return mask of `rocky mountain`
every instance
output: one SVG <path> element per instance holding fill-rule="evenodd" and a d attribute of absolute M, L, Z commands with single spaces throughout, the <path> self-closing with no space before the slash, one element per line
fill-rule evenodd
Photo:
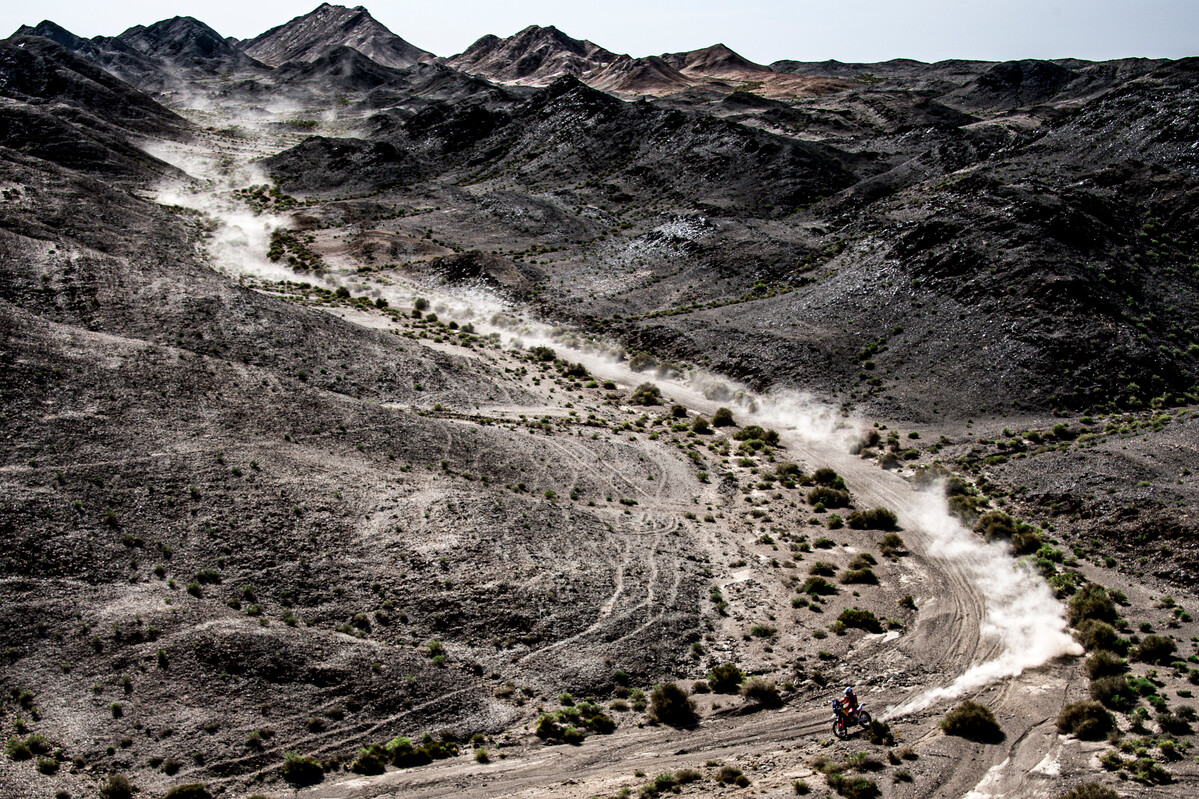
<path fill-rule="evenodd" d="M 190 135 L 190 126 L 184 119 L 102 69 L 43 37 L 20 36 L 0 42 L 0 98 L 5 99 L 0 117 L 0 145 L 28 155 L 85 172 L 98 172 L 113 177 L 140 177 L 170 174 L 174 171 L 131 144 L 131 139 L 148 137 L 183 138 Z"/>
<path fill-rule="evenodd" d="M 493 35 L 483 36 L 462 53 L 448 59 L 448 63 L 455 68 L 499 82 L 544 86 L 561 76 L 568 75 L 585 78 L 616 61 L 618 56 L 589 41 L 574 39 L 552 26 L 546 27 L 531 25 L 505 40 Z"/>
<path fill-rule="evenodd" d="M 0 43 L 0 597 L 3 799 L 282 796 L 584 799 L 628 795 L 1067 796 L 1191 797 L 1199 769 L 1188 756 L 1199 633 L 1199 476 L 1199 60 L 750 63 L 725 47 L 634 59 L 540 26 L 478 43 L 455 59 L 428 59 L 356 9 L 328 6 L 244 43 L 184 17 L 87 40 L 48 21 Z M 829 689 L 850 683 L 886 721 L 830 735 Z"/>
<path fill-rule="evenodd" d="M 99 36 L 88 39 L 77 36 L 52 22 L 44 21 L 35 27 L 21 26 L 17 35 L 41 36 L 57 43 L 138 88 L 150 91 L 164 91 L 184 80 L 239 73 L 254 74 L 265 71 L 265 67 L 228 42 L 210 27 L 192 17 L 177 17 L 147 26 L 135 26 L 114 37 Z"/>
<path fill-rule="evenodd" d="M 432 54 L 413 46 L 378 22 L 361 6 L 350 8 L 323 3 L 315 10 L 240 43 L 241 50 L 268 65 L 277 66 L 290 61 L 313 61 L 340 47 L 351 47 L 384 66 L 400 68 L 431 60 Z"/>
<path fill-rule="evenodd" d="M 700 77 L 713 77 L 721 79 L 734 79 L 745 80 L 771 73 L 773 69 L 749 61 L 722 44 L 718 44 L 698 50 L 664 55 L 660 57 L 683 74 Z"/>

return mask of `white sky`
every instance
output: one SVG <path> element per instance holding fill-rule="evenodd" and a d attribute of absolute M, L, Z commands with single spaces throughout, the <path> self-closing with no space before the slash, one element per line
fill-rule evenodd
<path fill-rule="evenodd" d="M 610 0 L 582 3 L 553 0 L 451 0 L 412 2 L 405 0 L 380 0 L 365 4 L 374 17 L 411 43 L 439 55 L 458 54 L 483 34 L 510 35 L 530 24 L 554 25 L 575 38 L 588 39 L 612 51 L 639 56 L 696 49 L 721 41 L 751 60 L 766 63 L 785 58 L 805 60 L 877 61 L 900 57 L 931 61 L 949 58 L 996 60 L 1073 57 L 1097 60 L 1135 56 L 1176 58 L 1199 54 L 1199 0 L 841 0 L 691 0 L 685 3 L 654 0 Z M 8 36 L 20 26 L 49 19 L 81 36 L 114 35 L 129 27 L 180 15 L 195 16 L 224 35 L 248 38 L 314 9 L 320 0 L 268 0 L 262 3 L 229 0 L 43 0 L 32 7 L 10 0 L 0 4 L 0 36 Z"/>

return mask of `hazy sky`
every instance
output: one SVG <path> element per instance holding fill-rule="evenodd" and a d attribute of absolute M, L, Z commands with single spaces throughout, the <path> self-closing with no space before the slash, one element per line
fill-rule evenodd
<path fill-rule="evenodd" d="M 411 43 L 440 55 L 455 55 L 485 33 L 508 36 L 530 24 L 554 25 L 573 37 L 591 40 L 610 50 L 638 56 L 695 49 L 721 41 L 752 60 L 767 63 L 778 59 L 868 61 L 905 57 L 931 61 L 948 58 L 999 59 L 1070 57 L 1100 59 L 1134 56 L 1175 58 L 1199 54 L 1199 0 L 848 0 L 691 0 L 685 3 L 630 0 L 573 3 L 560 0 L 449 0 L 417 2 L 382 0 L 365 4 L 374 17 Z M 259 3 L 234 0 L 44 0 L 32 6 L 9 0 L 0 5 L 0 36 L 10 35 L 18 26 L 50 19 L 81 36 L 114 35 L 128 27 L 180 15 L 195 16 L 226 36 L 249 38 L 318 6 L 318 0 L 278 0 Z"/>

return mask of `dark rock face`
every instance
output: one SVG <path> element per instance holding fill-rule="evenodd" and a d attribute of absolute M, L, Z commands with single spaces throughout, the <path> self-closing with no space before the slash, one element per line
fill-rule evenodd
<path fill-rule="evenodd" d="M 275 66 L 291 61 L 313 61 L 340 47 L 351 47 L 384 66 L 402 68 L 433 59 L 431 54 L 410 44 L 379 23 L 361 6 L 350 8 L 324 3 L 312 11 L 240 44 L 245 53 L 269 65 Z"/>
<path fill-rule="evenodd" d="M 504 40 L 492 35 L 484 36 L 462 53 L 449 59 L 451 66 L 498 81 L 521 81 L 540 85 L 544 85 L 563 75 L 579 75 L 599 70 L 617 60 L 618 56 L 589 41 L 573 39 L 553 26 L 543 27 L 533 25 Z"/>

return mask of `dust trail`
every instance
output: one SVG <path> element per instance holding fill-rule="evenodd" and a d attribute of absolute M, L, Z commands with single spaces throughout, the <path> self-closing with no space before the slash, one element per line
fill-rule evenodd
<path fill-rule="evenodd" d="M 940 701 L 958 697 L 1001 679 L 1013 677 L 1062 656 L 1079 656 L 1084 650 L 1067 632 L 1063 605 L 1056 600 L 1044 579 L 1027 565 L 1014 559 L 1003 543 L 987 543 L 965 528 L 947 511 L 943 495 L 939 490 L 915 493 L 911 510 L 913 520 L 929 537 L 928 555 L 959 568 L 981 592 L 985 600 L 986 614 L 980 625 L 981 635 L 1002 640 L 1003 652 L 998 658 L 973 666 L 947 686 L 930 689 L 899 705 L 886 710 L 883 719 L 895 718 L 927 708 Z"/>
<path fill-rule="evenodd" d="M 383 286 L 345 276 L 346 283 L 355 290 L 386 298 L 396 308 L 419 296 L 428 297 L 439 316 L 470 322 L 482 333 L 496 333 L 513 348 L 540 344 L 552 347 L 563 357 L 580 361 L 597 377 L 630 385 L 654 381 L 692 409 L 710 412 L 720 403 L 737 407 L 742 420 L 786 430 L 815 452 L 847 454 L 848 441 L 862 424 L 844 418 L 836 408 L 794 391 L 756 395 L 734 381 L 696 369 L 637 372 L 630 367 L 621 346 L 533 321 L 487 290 L 415 284 Z M 941 493 L 915 493 L 906 490 L 894 492 L 895 510 L 928 536 L 928 555 L 963 573 L 984 597 L 985 617 L 980 622 L 981 635 L 1002 641 L 1002 655 L 971 667 L 949 685 L 931 689 L 885 712 L 884 719 L 913 713 L 1039 666 L 1060 656 L 1082 654 L 1081 648 L 1066 631 L 1064 610 L 1040 575 L 1011 557 L 1003 545 L 985 543 L 950 516 Z M 228 194 L 229 187 L 266 181 L 245 168 L 221 175 L 212 153 L 158 149 L 154 154 L 201 178 L 203 186 L 161 187 L 158 200 L 199 210 L 220 221 L 209 249 L 215 266 L 231 274 L 259 277 L 271 281 L 297 279 L 296 273 L 265 258 L 272 229 L 290 226 L 287 216 L 256 215 Z M 305 276 L 304 280 L 336 287 L 336 279 Z"/>

